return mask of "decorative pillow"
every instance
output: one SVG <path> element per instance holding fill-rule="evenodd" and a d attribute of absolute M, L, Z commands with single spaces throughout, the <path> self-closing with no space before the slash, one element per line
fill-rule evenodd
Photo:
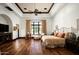
<path fill-rule="evenodd" d="M 54 36 L 57 36 L 58 34 L 58 32 L 54 32 Z"/>
<path fill-rule="evenodd" d="M 58 37 L 60 37 L 60 31 L 57 36 Z"/>
<path fill-rule="evenodd" d="M 58 37 L 64 38 L 65 34 L 66 33 L 60 32 L 59 32 L 57 36 Z"/>
<path fill-rule="evenodd" d="M 58 31 L 56 34 L 57 37 L 58 33 Z"/>
<path fill-rule="evenodd" d="M 64 32 L 62 35 L 62 38 L 64 38 L 65 34 Z"/>

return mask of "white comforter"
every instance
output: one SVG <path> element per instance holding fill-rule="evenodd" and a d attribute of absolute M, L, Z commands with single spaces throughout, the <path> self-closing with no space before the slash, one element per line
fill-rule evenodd
<path fill-rule="evenodd" d="M 53 36 L 49 35 L 43 35 L 45 36 L 41 36 L 43 37 L 41 38 L 43 42 L 44 45 L 47 46 L 64 46 L 65 44 L 65 39 L 63 38 Z"/>

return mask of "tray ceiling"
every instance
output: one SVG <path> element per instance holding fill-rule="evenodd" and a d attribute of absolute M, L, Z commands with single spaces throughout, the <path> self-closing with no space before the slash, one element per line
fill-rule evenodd
<path fill-rule="evenodd" d="M 15 3 L 18 8 L 24 13 L 36 13 L 34 12 L 39 13 L 49 13 L 54 4 L 55 3 Z"/>

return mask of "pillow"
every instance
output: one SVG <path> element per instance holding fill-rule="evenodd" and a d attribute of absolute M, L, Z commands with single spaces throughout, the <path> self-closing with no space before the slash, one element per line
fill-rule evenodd
<path fill-rule="evenodd" d="M 54 36 L 57 36 L 58 34 L 58 32 L 54 32 Z"/>
<path fill-rule="evenodd" d="M 58 33 L 58 31 L 56 34 L 57 37 Z"/>
<path fill-rule="evenodd" d="M 58 32 L 57 37 L 60 37 L 60 33 L 59 34 Z"/>
<path fill-rule="evenodd" d="M 65 34 L 66 33 L 60 32 L 59 32 L 57 36 L 58 37 L 64 38 Z"/>
<path fill-rule="evenodd" d="M 62 35 L 62 38 L 64 38 L 65 34 L 64 32 Z"/>

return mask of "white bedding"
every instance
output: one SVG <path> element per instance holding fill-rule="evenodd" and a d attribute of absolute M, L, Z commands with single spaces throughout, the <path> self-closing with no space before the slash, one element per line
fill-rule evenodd
<path fill-rule="evenodd" d="M 53 36 L 49 35 L 43 35 L 45 36 L 41 36 L 43 37 L 41 38 L 44 45 L 47 46 L 64 46 L 65 44 L 65 39 L 63 38 Z"/>
<path fill-rule="evenodd" d="M 45 41 L 47 39 L 51 39 L 55 36 L 48 35 L 44 35 L 43 37 L 42 35 L 42 39 L 41 37 L 42 41 Z"/>

